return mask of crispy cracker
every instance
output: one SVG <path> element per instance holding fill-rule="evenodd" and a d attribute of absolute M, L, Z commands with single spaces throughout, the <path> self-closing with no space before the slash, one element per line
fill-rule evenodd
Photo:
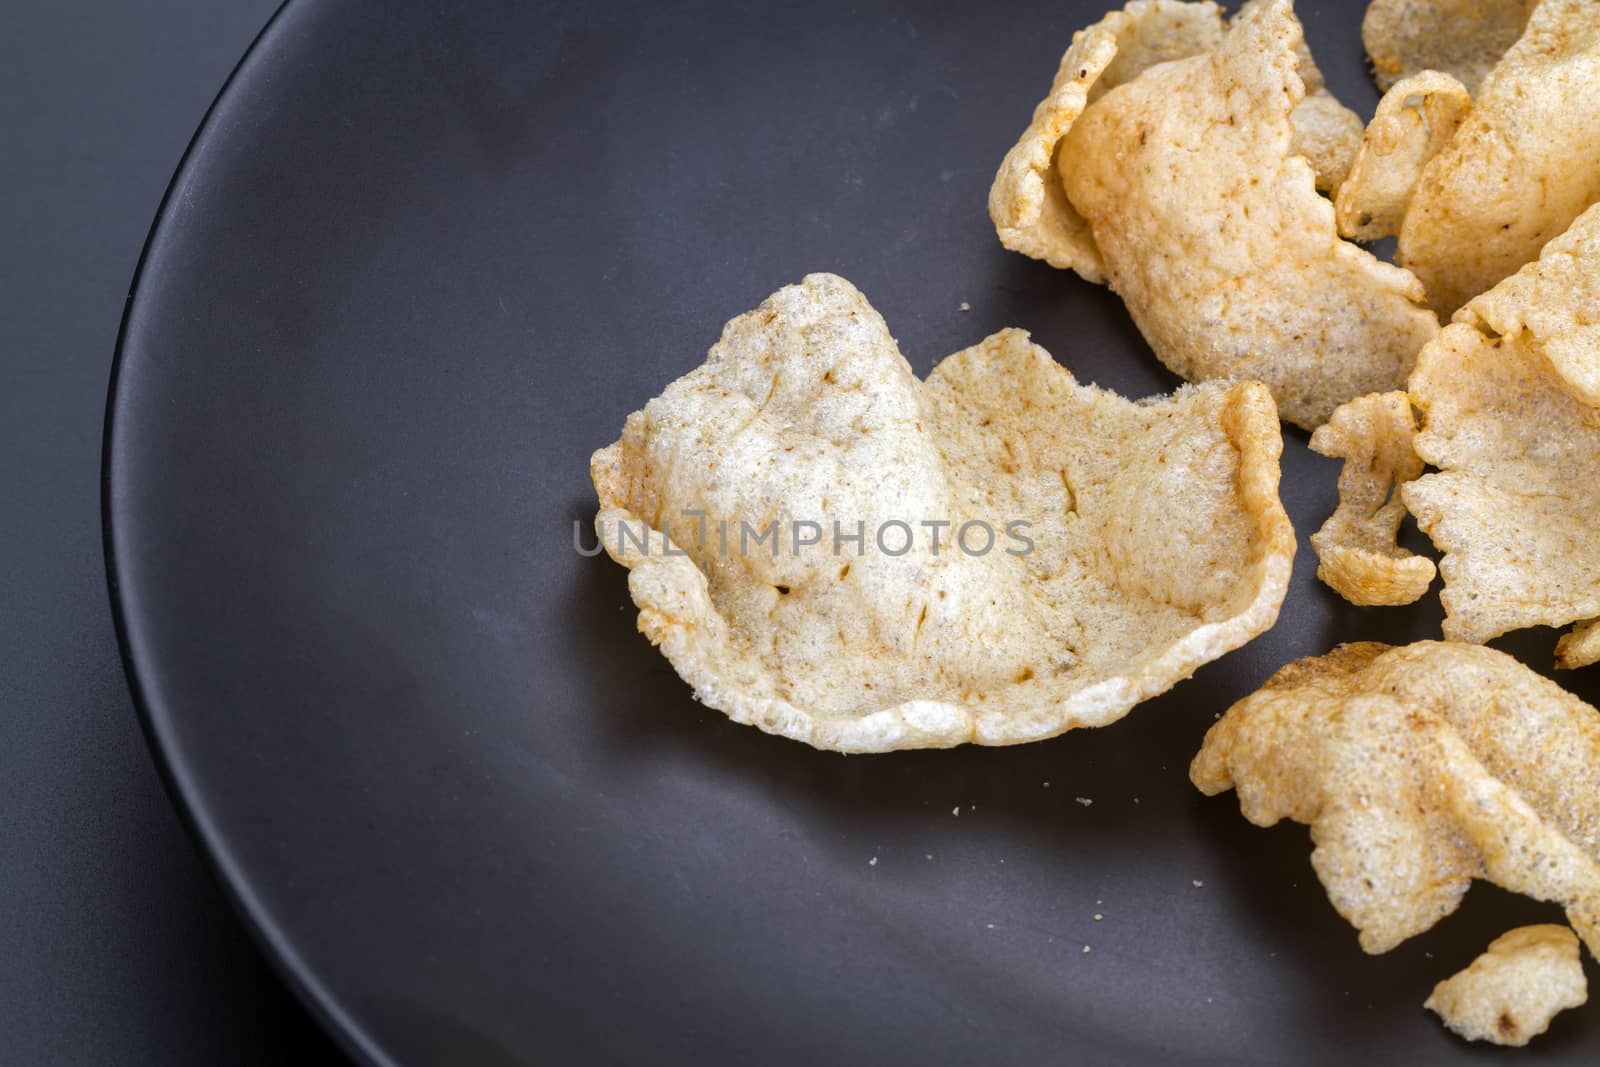
<path fill-rule="evenodd" d="M 1448 74 L 1472 92 L 1522 33 L 1536 0 L 1373 0 L 1366 12 L 1362 27 L 1362 38 L 1379 87 L 1387 92 L 1398 81 L 1429 70 Z"/>
<path fill-rule="evenodd" d="M 1340 188 L 1350 173 L 1364 136 L 1364 127 L 1359 118 L 1326 90 L 1321 89 L 1307 95 L 1291 113 L 1293 128 L 1293 150 L 1308 160 L 1313 169 L 1316 189 L 1331 193 Z"/>
<path fill-rule="evenodd" d="M 1084 247 L 1084 222 L 1095 251 L 1093 270 L 1082 270 L 1082 255 L 1053 259 L 1110 281 L 1159 359 L 1188 380 L 1255 378 L 1268 384 L 1284 417 L 1308 428 L 1321 424 L 1337 404 L 1358 395 L 1398 388 L 1436 325 L 1416 278 L 1337 236 L 1330 201 L 1318 194 L 1315 169 L 1296 144 L 1295 110 L 1307 97 L 1307 78 L 1325 94 L 1315 67 L 1304 60 L 1303 33 L 1288 0 L 1250 0 L 1213 48 L 1147 68 L 1096 98 L 1092 64 L 1068 62 L 1063 70 L 1091 81 L 1069 91 L 1060 84 L 1002 167 L 990 201 L 1003 242 L 1025 251 L 1014 236 L 1019 220 L 1050 218 L 1039 206 L 1050 184 L 1039 171 L 1053 156 L 1070 209 L 1076 249 Z M 1297 124 L 1326 166 L 1345 167 L 1352 142 L 1322 102 Z M 1112 50 L 1113 35 L 1102 25 L 1077 37 L 1072 48 L 1086 55 L 1096 39 Z"/>
<path fill-rule="evenodd" d="M 1499 335 L 1534 346 L 1552 365 L 1558 385 L 1573 397 L 1591 406 L 1600 406 L 1600 207 L 1592 207 L 1579 216 L 1564 233 L 1545 245 L 1536 261 L 1463 307 L 1457 318 L 1493 335 Z"/>
<path fill-rule="evenodd" d="M 1562 233 L 1581 212 L 1600 199 L 1600 129 L 1595 102 L 1600 96 L 1600 23 L 1593 0 L 1541 0 L 1529 19 L 1525 31 L 1484 79 L 1451 142 L 1425 165 L 1398 232 L 1397 259 L 1420 278 L 1435 309 L 1445 317 L 1537 256 L 1545 243 Z"/>
<path fill-rule="evenodd" d="M 1392 559 L 1407 559 L 1389 534 L 1401 516 L 1391 496 L 1364 524 L 1361 519 L 1398 484 L 1400 501 L 1442 553 L 1446 638 L 1479 643 L 1526 626 L 1581 624 L 1557 645 L 1557 665 L 1571 669 L 1600 660 L 1600 635 L 1589 622 L 1600 618 L 1600 555 L 1591 532 L 1600 505 L 1600 332 L 1593 324 L 1600 320 L 1600 205 L 1588 210 L 1532 263 L 1464 307 L 1420 355 L 1405 396 L 1421 414 L 1420 429 L 1410 438 L 1416 461 L 1404 458 L 1406 432 L 1396 399 L 1389 419 L 1375 418 L 1370 397 L 1336 411 L 1332 426 L 1312 439 L 1314 448 L 1345 457 L 1340 509 L 1313 541 L 1324 563 L 1318 575 L 1357 603 L 1374 603 L 1365 584 L 1385 584 Z M 1432 464 L 1438 471 L 1415 476 L 1417 462 Z"/>
<path fill-rule="evenodd" d="M 1571 630 L 1559 639 L 1556 646 L 1556 667 L 1564 669 L 1577 669 L 1600 661 L 1600 620 L 1591 619 L 1574 625 Z"/>
<path fill-rule="evenodd" d="M 1437 570 L 1431 560 L 1398 547 L 1397 534 L 1406 511 L 1395 487 L 1420 476 L 1424 465 L 1411 446 L 1415 427 L 1409 397 L 1402 391 L 1360 397 L 1339 407 L 1328 422 L 1313 433 L 1309 445 L 1317 453 L 1346 460 L 1339 477 L 1339 508 L 1310 539 L 1319 560 L 1317 576 L 1351 602 L 1360 605 L 1398 605 L 1414 602 L 1425 593 Z"/>
<path fill-rule="evenodd" d="M 1024 742 L 1110 721 L 1273 624 L 1286 588 L 1295 539 L 1276 495 L 1281 438 L 1270 397 L 1259 383 L 1190 387 L 1171 397 L 1137 403 L 1077 382 L 1020 331 L 1006 330 L 941 362 L 924 383 L 915 379 L 879 315 L 847 281 L 813 274 L 730 323 L 704 363 L 628 419 L 621 439 L 592 458 L 601 544 L 629 573 L 640 626 L 705 703 L 740 721 L 823 748 L 854 752 Z M 836 543 L 773 551 L 721 551 L 715 532 L 721 523 L 762 527 L 771 520 L 868 531 L 861 553 Z M 896 523 L 950 522 L 938 553 L 923 529 L 905 552 L 896 533 L 887 548 L 872 535 Z M 999 542 L 984 555 L 957 551 L 951 537 L 972 521 L 989 524 Z M 1034 550 L 1013 555 L 1005 530 L 1023 520 Z M 650 552 L 623 538 L 624 530 L 646 531 Z M 703 510 L 704 537 L 685 509 Z"/>
<path fill-rule="evenodd" d="M 1189 771 L 1194 785 L 1210 796 L 1234 787 L 1245 818 L 1266 827 L 1285 817 L 1310 825 L 1315 848 L 1311 861 L 1336 910 L 1356 927 L 1364 950 L 1385 952 L 1454 911 L 1474 878 L 1562 906 L 1593 953 L 1600 945 L 1600 712 L 1502 653 L 1484 646 L 1425 641 L 1399 648 L 1373 643 L 1352 644 L 1284 668 L 1255 693 L 1234 705 L 1209 732 Z"/>
<path fill-rule="evenodd" d="M 1471 102 L 1463 84 L 1447 74 L 1426 71 L 1399 82 L 1380 100 L 1375 117 L 1362 138 L 1350 170 L 1335 196 L 1336 217 L 1341 235 L 1358 240 L 1372 241 L 1398 233 L 1425 166 L 1451 142 Z"/>
<path fill-rule="evenodd" d="M 1519 928 L 1497 938 L 1470 966 L 1437 985 L 1423 1007 L 1438 1014 L 1448 1027 L 1466 1039 L 1508 1046 L 1523 1046 L 1546 1031 L 1554 1017 L 1561 1011 L 1582 1006 L 1587 1000 L 1587 983 L 1581 961 L 1578 939 L 1568 927 L 1546 924 Z"/>
<path fill-rule="evenodd" d="M 1466 307 L 1423 353 L 1408 387 L 1412 400 L 1424 417 L 1414 445 L 1420 458 L 1439 469 L 1402 487 L 1404 503 L 1442 552 L 1446 638 L 1480 642 L 1529 625 L 1557 626 L 1600 618 L 1600 554 L 1593 537 L 1594 517 L 1600 507 L 1600 410 L 1590 400 L 1600 359 L 1600 335 L 1590 323 L 1600 314 L 1600 289 L 1590 276 L 1600 265 L 1600 207 L 1590 209 L 1535 261 Z M 1583 649 L 1592 642 L 1567 642 L 1562 665 L 1593 661 Z"/>
<path fill-rule="evenodd" d="M 1090 101 L 1157 63 L 1210 51 L 1220 40 L 1224 29 L 1220 9 L 1215 3 L 1188 3 L 1177 0 L 1133 0 L 1124 10 L 1111 12 L 1095 25 L 1076 33 L 1058 68 L 1049 93 L 1035 108 L 1031 123 L 1003 160 L 989 193 L 989 212 L 1003 246 L 1063 269 L 1072 269 L 1091 282 L 1104 282 L 1104 268 L 1088 224 L 1068 202 L 1054 165 L 1059 142 Z"/>

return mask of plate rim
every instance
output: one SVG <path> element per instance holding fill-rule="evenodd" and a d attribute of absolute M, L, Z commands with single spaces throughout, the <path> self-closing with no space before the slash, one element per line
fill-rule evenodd
<path fill-rule="evenodd" d="M 209 873 L 273 972 L 341 1051 L 363 1067 L 401 1067 L 350 1015 L 294 948 L 234 860 L 167 733 L 169 716 L 151 700 L 139 671 L 120 574 L 118 532 L 113 502 L 118 413 L 123 404 L 123 374 L 128 358 L 130 327 L 136 306 L 145 298 L 144 278 L 155 245 L 171 220 L 175 192 L 189 177 L 200 149 L 212 134 L 218 114 L 226 107 L 243 72 L 260 62 L 287 22 L 286 13 L 307 6 L 299 0 L 281 0 L 247 45 L 212 98 L 178 160 L 162 194 L 136 260 L 121 313 L 109 371 L 101 433 L 99 499 L 102 550 L 107 591 L 120 662 L 141 732 L 168 799 Z"/>

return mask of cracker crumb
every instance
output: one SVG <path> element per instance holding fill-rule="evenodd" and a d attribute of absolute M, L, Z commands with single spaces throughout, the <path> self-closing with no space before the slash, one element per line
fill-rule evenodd
<path fill-rule="evenodd" d="M 962 312 L 968 312 L 971 310 L 971 306 L 968 302 L 962 301 L 959 306 L 959 310 Z"/>
<path fill-rule="evenodd" d="M 1091 798 L 1083 797 L 1075 797 L 1075 802 L 1085 807 L 1092 805 L 1093 801 Z"/>
<path fill-rule="evenodd" d="M 868 860 L 868 866 L 876 866 L 878 862 L 878 858 L 875 856 Z"/>

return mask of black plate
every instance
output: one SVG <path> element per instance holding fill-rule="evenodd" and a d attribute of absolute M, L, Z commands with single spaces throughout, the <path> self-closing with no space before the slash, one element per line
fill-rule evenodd
<path fill-rule="evenodd" d="M 1437 634 L 1437 599 L 1413 611 L 1356 610 L 1317 585 L 1306 546 L 1277 629 L 1110 728 L 1019 748 L 844 758 L 764 735 L 700 706 L 636 630 L 620 567 L 573 552 L 573 524 L 593 516 L 586 461 L 634 408 L 700 360 L 725 320 L 811 270 L 843 273 L 875 301 L 917 370 L 1003 326 L 1022 325 L 1084 379 L 1142 396 L 1172 387 L 1109 292 L 999 249 L 984 211 L 992 171 L 1046 86 L 1071 32 L 1100 16 L 1103 0 L 1029 0 L 1000 22 L 981 5 L 815 3 L 756 10 L 730 5 L 325 2 L 292 3 L 271 25 L 213 108 L 175 180 L 144 257 L 119 351 L 105 461 L 108 550 L 125 654 L 149 732 L 174 788 L 246 917 L 309 1003 L 361 1057 L 374 1063 L 709 1062 L 1282 1062 L 1474 1058 L 1419 1007 L 1430 988 L 1515 922 L 1558 916 L 1555 909 L 1476 887 L 1459 915 L 1383 958 L 1365 957 L 1314 881 L 1304 827 L 1250 828 L 1231 797 L 1202 799 L 1184 772 L 1212 718 L 1285 661 L 1358 636 L 1400 641 Z M 1358 4 L 1330 2 L 1303 12 L 1331 84 L 1359 109 L 1376 101 L 1361 65 Z M 1330 511 L 1336 468 L 1288 431 L 1284 498 L 1302 533 Z M 1574 1012 L 1536 1046 L 1543 1063 L 1592 1062 L 1600 1037 L 1594 1012 Z M 1550 634 L 1517 645 L 1535 663 L 1550 661 Z"/>

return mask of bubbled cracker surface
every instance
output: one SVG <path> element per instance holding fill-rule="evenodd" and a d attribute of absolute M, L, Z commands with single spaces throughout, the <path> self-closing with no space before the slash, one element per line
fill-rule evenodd
<path fill-rule="evenodd" d="M 1291 114 L 1293 126 L 1292 149 L 1310 163 L 1316 179 L 1316 188 L 1323 191 L 1337 190 L 1348 177 L 1365 131 L 1361 120 L 1325 89 L 1307 95 Z"/>
<path fill-rule="evenodd" d="M 1420 278 L 1435 309 L 1444 317 L 1536 257 L 1545 243 L 1562 233 L 1583 210 L 1600 199 L 1600 126 L 1595 103 L 1600 97 L 1600 23 L 1593 0 L 1542 0 L 1529 19 L 1526 30 L 1483 81 L 1453 141 L 1425 167 L 1398 234 L 1397 258 Z"/>
<path fill-rule="evenodd" d="M 596 454 L 591 467 L 602 507 L 596 523 L 608 553 L 628 568 L 642 628 L 708 705 L 774 733 L 845 751 L 1020 742 L 1114 719 L 1272 624 L 1286 589 L 1294 538 L 1276 495 L 1281 440 L 1269 395 L 1256 383 L 1185 389 L 1175 396 L 1137 404 L 1078 382 L 1019 331 L 1005 331 L 940 363 L 924 384 L 914 377 L 878 314 L 847 281 L 813 274 L 730 323 L 705 362 L 628 419 L 621 440 Z M 790 517 L 873 529 L 885 520 L 984 520 L 999 532 L 1013 519 L 1031 520 L 1032 555 L 932 553 L 925 537 L 905 556 L 884 555 L 869 539 L 865 555 L 834 555 L 829 544 L 790 553 L 721 553 L 676 517 L 686 508 L 704 508 L 709 524 Z M 686 556 L 644 555 L 617 540 L 617 523 L 633 520 L 670 535 Z"/>
<path fill-rule="evenodd" d="M 1076 272 L 1093 283 L 1105 281 L 1105 268 L 1089 224 L 1068 200 L 1057 170 L 1063 138 L 1087 106 L 1112 89 L 1137 79 L 1144 71 L 1164 62 L 1210 53 L 1222 43 L 1226 27 L 1220 7 L 1210 2 L 1188 3 L 1181 0 L 1133 0 L 1123 10 L 1111 12 L 1094 25 L 1077 33 L 1060 63 L 1049 93 L 1036 107 L 1028 127 L 1003 160 L 989 193 L 989 213 L 1004 247 Z M 1360 119 L 1329 92 L 1301 34 L 1294 45 L 1305 96 L 1293 110 L 1290 150 L 1306 158 L 1314 172 L 1316 188 L 1332 191 L 1345 180 L 1364 134 Z"/>
<path fill-rule="evenodd" d="M 1445 638 L 1479 643 L 1526 626 L 1580 624 L 1557 645 L 1557 665 L 1574 669 L 1600 660 L 1600 630 L 1589 623 L 1600 617 L 1600 553 L 1593 536 L 1594 515 L 1600 514 L 1600 408 L 1593 403 L 1600 371 L 1600 212 L 1591 207 L 1536 260 L 1473 301 L 1420 354 L 1405 395 L 1421 415 L 1420 428 L 1409 439 L 1417 460 L 1406 462 L 1400 421 L 1372 419 L 1372 397 L 1352 402 L 1312 439 L 1314 448 L 1345 457 L 1340 509 L 1314 540 L 1330 585 L 1358 603 L 1391 602 L 1363 599 L 1363 584 L 1388 582 L 1394 564 L 1384 558 L 1407 559 L 1387 535 L 1392 502 L 1382 512 L 1385 524 L 1353 525 L 1391 486 L 1441 553 Z M 1438 469 L 1415 477 L 1414 464 L 1423 461 Z"/>
<path fill-rule="evenodd" d="M 1579 941 L 1569 928 L 1547 924 L 1517 928 L 1498 938 L 1467 968 L 1437 985 L 1424 1006 L 1437 1014 L 1449 1028 L 1468 1040 L 1520 1047 L 1547 1030 L 1554 1017 L 1561 1011 L 1582 1006 L 1587 1000 L 1587 984 L 1580 958 Z"/>
<path fill-rule="evenodd" d="M 1359 605 L 1398 605 L 1414 602 L 1425 593 L 1436 572 L 1432 561 L 1400 548 L 1396 539 L 1406 510 L 1394 486 L 1416 479 L 1424 466 L 1411 445 L 1415 426 L 1409 397 L 1404 391 L 1368 395 L 1344 404 L 1311 436 L 1310 447 L 1319 454 L 1345 459 L 1338 482 L 1338 509 L 1310 539 L 1319 560 L 1317 576 L 1349 601 Z"/>
<path fill-rule="evenodd" d="M 1448 74 L 1425 70 L 1394 85 L 1380 100 L 1374 118 L 1364 132 L 1346 180 L 1339 187 L 1334 200 L 1338 229 L 1343 236 L 1368 242 L 1397 234 L 1425 168 L 1452 140 L 1470 105 L 1470 96 L 1460 82 Z"/>
<path fill-rule="evenodd" d="M 1104 281 L 1103 264 L 1087 223 L 1069 203 L 1053 168 L 1059 143 L 1091 99 L 1135 77 L 1154 64 L 1208 51 L 1221 39 L 1223 24 L 1219 7 L 1213 3 L 1187 3 L 1180 0 L 1134 0 L 1123 10 L 1109 13 L 1100 22 L 1075 34 L 1059 65 L 1049 93 L 1036 107 L 1030 123 L 1003 160 L 989 193 L 989 212 L 1003 246 L 1063 269 L 1072 269 L 1092 283 Z"/>
<path fill-rule="evenodd" d="M 1476 324 L 1489 333 L 1496 333 L 1535 347 L 1551 364 L 1561 388 L 1590 406 L 1600 405 L 1600 206 L 1592 206 L 1579 216 L 1564 233 L 1544 246 L 1537 260 L 1467 305 L 1458 316 L 1460 320 Z M 1600 99 L 1596 99 L 1596 123 L 1600 125 Z"/>
<path fill-rule="evenodd" d="M 1294 152 L 1291 113 L 1305 94 L 1296 56 L 1303 35 L 1287 0 L 1254 0 L 1237 15 L 1219 47 L 1207 54 L 1153 67 L 1099 99 L 1071 126 L 1058 158 L 1069 201 L 1090 225 L 1107 274 L 1158 358 L 1186 379 L 1255 378 L 1268 384 L 1284 417 L 1309 428 L 1323 423 L 1339 403 L 1362 394 L 1399 388 L 1436 324 L 1415 278 L 1337 236 L 1332 204 L 1317 193 L 1311 164 Z"/>
<path fill-rule="evenodd" d="M 1600 410 L 1574 399 L 1563 389 L 1550 364 L 1525 337 L 1489 337 L 1470 324 L 1451 324 L 1424 352 L 1409 387 L 1412 399 L 1424 416 L 1414 445 L 1420 458 L 1438 469 L 1400 488 L 1406 507 L 1443 554 L 1439 567 L 1444 579 L 1445 637 L 1479 643 L 1516 629 L 1539 625 L 1555 626 L 1600 617 L 1600 552 L 1593 534 L 1600 505 Z"/>
<path fill-rule="evenodd" d="M 1398 81 L 1429 70 L 1448 74 L 1473 91 L 1521 34 L 1536 0 L 1372 0 L 1362 24 L 1363 41 L 1379 87 L 1387 91 Z"/>
<path fill-rule="evenodd" d="M 1503 653 L 1479 646 L 1422 641 L 1399 649 L 1375 643 L 1351 644 L 1283 668 L 1257 692 L 1237 703 L 1212 727 L 1190 769 L 1192 782 L 1209 796 L 1236 788 L 1243 815 L 1260 826 L 1288 817 L 1311 826 L 1313 866 L 1337 911 L 1357 928 L 1364 950 L 1383 953 L 1454 911 L 1474 877 L 1562 906 L 1593 952 L 1600 944 L 1600 713 Z"/>

